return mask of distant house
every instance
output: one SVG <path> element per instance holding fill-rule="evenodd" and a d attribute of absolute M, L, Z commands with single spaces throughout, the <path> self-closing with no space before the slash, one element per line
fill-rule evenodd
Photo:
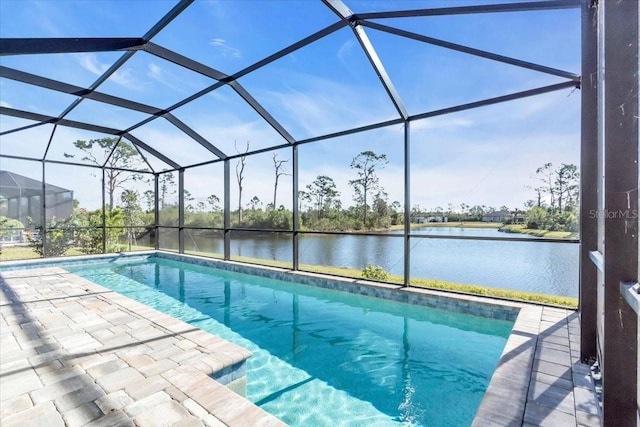
<path fill-rule="evenodd" d="M 519 224 L 524 223 L 525 217 L 524 212 L 519 210 L 511 211 L 502 210 L 500 211 L 496 211 L 485 214 L 482 218 L 482 222 L 493 222 L 510 223 Z"/>
<path fill-rule="evenodd" d="M 448 217 L 439 216 L 435 216 L 425 217 L 422 216 L 418 217 L 411 217 L 410 222 L 413 223 L 422 224 L 427 223 L 444 222 L 448 222 Z"/>
<path fill-rule="evenodd" d="M 46 216 L 49 220 L 54 217 L 60 219 L 65 219 L 71 216 L 73 212 L 73 191 L 50 184 L 43 186 L 43 182 L 8 171 L 0 170 L 0 215 L 20 221 L 25 227 L 29 227 L 29 217 L 37 224 L 42 223 L 42 208 L 43 204 L 42 197 L 43 189 L 46 195 Z"/>
<path fill-rule="evenodd" d="M 494 211 L 483 215 L 482 220 L 484 222 L 506 222 L 510 217 L 510 212 L 505 210 L 500 210 L 502 211 Z"/>
<path fill-rule="evenodd" d="M 512 224 L 521 224 L 525 223 L 525 213 L 526 212 L 517 210 L 512 212 L 511 213 L 511 217 L 510 219 Z"/>

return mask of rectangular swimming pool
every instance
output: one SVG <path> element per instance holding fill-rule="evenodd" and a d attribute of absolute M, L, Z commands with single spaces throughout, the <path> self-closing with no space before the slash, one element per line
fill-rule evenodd
<path fill-rule="evenodd" d="M 142 260 L 65 266 L 67 270 L 246 348 L 254 353 L 247 363 L 247 398 L 292 426 L 468 426 L 472 422 L 513 325 L 512 321 L 495 319 L 342 292 L 187 263 L 161 257 L 150 257 Z"/>

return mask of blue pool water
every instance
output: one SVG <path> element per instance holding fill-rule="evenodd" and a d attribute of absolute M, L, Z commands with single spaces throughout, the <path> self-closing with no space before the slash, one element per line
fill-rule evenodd
<path fill-rule="evenodd" d="M 247 363 L 247 398 L 292 426 L 469 426 L 472 421 L 512 327 L 512 322 L 484 318 L 301 285 L 168 260 L 152 258 L 143 262 L 65 267 L 70 271 L 250 350 L 254 353 Z"/>

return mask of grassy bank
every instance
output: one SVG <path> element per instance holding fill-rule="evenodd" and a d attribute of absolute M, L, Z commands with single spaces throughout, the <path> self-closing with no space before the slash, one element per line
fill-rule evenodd
<path fill-rule="evenodd" d="M 541 304 L 565 307 L 573 309 L 577 307 L 578 302 L 577 298 L 550 295 L 506 289 L 486 287 L 478 285 L 452 282 L 425 278 L 411 278 L 411 286 L 475 295 L 499 298 L 503 299 L 529 302 Z M 310 272 L 351 278 L 362 279 L 362 270 L 340 267 L 300 264 L 300 270 Z M 232 260 L 250 263 L 290 269 L 292 263 L 243 257 L 233 257 Z M 388 282 L 395 284 L 403 284 L 403 277 L 398 275 L 390 275 Z"/>
<path fill-rule="evenodd" d="M 442 227 L 467 228 L 489 228 L 496 229 L 501 227 L 503 225 L 500 223 L 485 222 L 475 221 L 466 221 L 464 222 L 444 222 L 422 223 L 421 224 L 413 223 L 410 225 L 411 229 L 421 228 Z M 405 225 L 394 225 L 389 228 L 389 230 L 403 230 Z"/>
<path fill-rule="evenodd" d="M 31 247 L 25 246 L 10 246 L 2 248 L 2 252 L 0 255 L 0 261 L 13 261 L 34 259 L 41 258 Z M 87 255 L 76 248 L 71 248 L 66 251 L 65 256 L 74 256 Z M 131 252 L 153 250 L 153 247 L 139 246 L 132 246 Z M 126 251 L 126 245 L 123 245 L 123 251 Z"/>
<path fill-rule="evenodd" d="M 12 246 L 8 247 L 2 247 L 2 253 L 0 253 L 0 261 L 11 261 L 18 260 L 35 259 L 40 257 L 32 248 L 25 246 Z"/>
<path fill-rule="evenodd" d="M 577 298 L 564 297 L 505 289 L 495 288 L 424 278 L 411 278 L 411 286 L 440 290 L 512 300 L 521 301 L 572 308 L 577 308 Z M 336 276 L 359 279 L 363 279 L 361 270 L 340 267 L 300 264 L 300 271 L 312 272 Z M 39 258 L 37 254 L 29 247 L 10 247 L 4 248 L 0 260 L 4 261 Z M 278 261 L 237 256 L 232 256 L 233 261 L 290 269 L 292 268 L 292 262 Z M 222 254 L 189 251 L 188 254 L 210 257 L 222 258 Z M 387 283 L 403 284 L 403 277 L 398 275 L 390 275 Z M 83 255 L 79 251 L 73 249 L 67 252 L 66 256 Z M 142 247 L 135 247 L 134 250 L 147 250 L 152 248 Z"/>
<path fill-rule="evenodd" d="M 529 229 L 523 224 L 514 224 L 510 225 L 507 225 L 500 227 L 501 231 L 510 233 L 514 233 L 530 235 L 537 237 L 552 239 L 578 239 L 580 235 L 576 232 L 554 231 L 533 229 Z"/>

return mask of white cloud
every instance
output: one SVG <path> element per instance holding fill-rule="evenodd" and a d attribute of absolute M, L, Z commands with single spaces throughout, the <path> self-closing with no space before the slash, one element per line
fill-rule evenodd
<path fill-rule="evenodd" d="M 92 53 L 79 53 L 74 55 L 78 62 L 82 67 L 96 76 L 100 76 L 109 69 L 111 65 L 100 62 L 97 56 Z M 131 69 L 125 68 L 121 68 L 109 77 L 109 80 L 128 89 L 141 90 L 142 88 L 134 77 Z"/>
<path fill-rule="evenodd" d="M 242 52 L 238 49 L 228 45 L 227 40 L 220 38 L 215 38 L 210 41 L 210 43 L 221 55 L 225 57 L 240 58 L 242 57 Z"/>
<path fill-rule="evenodd" d="M 147 76 L 152 79 L 166 86 L 175 91 L 179 91 L 181 90 L 170 81 L 174 79 L 174 76 L 173 76 L 155 63 L 149 63 L 148 66 Z"/>
<path fill-rule="evenodd" d="M 3 100 L 0 100 L 0 106 L 3 107 L 9 108 L 13 108 L 12 105 L 7 102 Z"/>
<path fill-rule="evenodd" d="M 129 89 L 142 90 L 142 85 L 138 83 L 137 79 L 133 75 L 131 69 L 123 69 L 121 68 L 110 76 L 109 79 L 110 80 L 117 84 L 125 87 Z"/>
<path fill-rule="evenodd" d="M 374 88 L 338 82 L 327 78 L 300 73 L 291 73 L 283 70 L 279 72 L 280 78 L 288 84 L 280 91 L 270 90 L 254 94 L 261 100 L 267 101 L 263 104 L 280 114 L 275 114 L 289 129 L 295 135 L 316 136 L 370 124 L 398 117 L 396 112 L 382 87 Z"/>
<path fill-rule="evenodd" d="M 440 129 L 445 129 L 449 130 L 463 128 L 468 128 L 474 125 L 474 121 L 467 118 L 459 118 L 448 116 L 440 116 L 431 118 L 413 121 L 411 123 L 409 128 L 413 131 L 431 130 Z"/>
<path fill-rule="evenodd" d="M 33 1 L 28 4 L 32 10 L 31 16 L 34 21 L 34 26 L 42 29 L 52 37 L 66 37 L 62 28 L 69 28 L 73 26 L 70 17 L 60 10 L 54 2 L 46 1 Z"/>
<path fill-rule="evenodd" d="M 110 66 L 106 64 L 100 63 L 96 55 L 92 53 L 79 53 L 73 55 L 77 59 L 81 66 L 93 74 L 98 75 L 102 75 Z"/>
<path fill-rule="evenodd" d="M 354 51 L 354 48 L 358 47 L 354 39 L 348 39 L 341 45 L 337 52 L 337 58 L 350 73 L 352 75 L 357 78 L 358 74 L 358 71 L 354 69 L 353 64 L 355 60 L 351 58 L 355 55 L 363 56 L 363 52 Z"/>
<path fill-rule="evenodd" d="M 533 194 L 527 187 L 533 184 L 532 175 L 536 168 L 549 161 L 558 164 L 563 162 L 576 164 L 578 160 L 578 150 L 576 146 L 566 142 L 567 138 L 571 141 L 578 141 L 579 135 L 547 134 L 540 136 L 541 141 L 540 145 L 526 149 L 502 150 L 496 149 L 509 141 L 493 139 L 496 146 L 482 143 L 476 148 L 461 152 L 449 158 L 445 158 L 443 162 L 435 166 L 412 169 L 411 177 L 412 195 L 412 204 L 419 204 L 424 208 L 445 207 L 450 203 L 456 205 L 461 203 L 498 206 L 505 205 L 511 208 L 522 208 L 527 199 L 533 198 Z"/>

